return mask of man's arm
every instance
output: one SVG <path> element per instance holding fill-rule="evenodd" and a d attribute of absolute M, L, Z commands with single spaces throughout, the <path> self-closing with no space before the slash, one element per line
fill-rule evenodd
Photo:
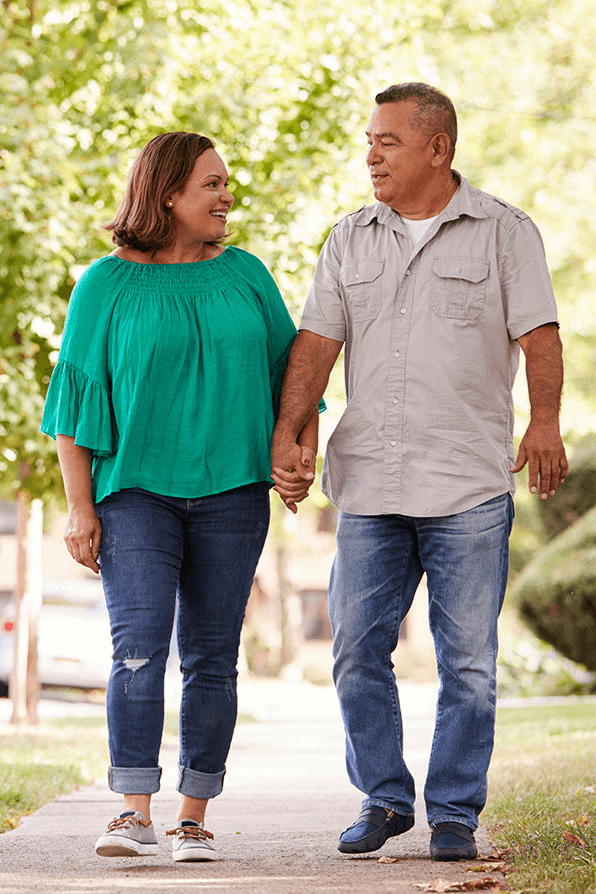
<path fill-rule="evenodd" d="M 556 324 L 547 324 L 530 331 L 517 339 L 525 355 L 527 380 L 531 412 L 530 422 L 520 444 L 515 464 L 510 471 L 517 473 L 528 463 L 529 469 L 529 488 L 532 493 L 539 493 L 542 500 L 555 494 L 558 484 L 565 480 L 568 470 L 568 463 L 560 433 L 559 423 L 560 403 L 563 381 L 563 364 L 561 342 Z"/>
<path fill-rule="evenodd" d="M 314 461 L 305 463 L 303 459 L 310 455 L 308 451 L 313 449 L 313 419 L 318 420 L 318 403 L 325 389 L 333 366 L 341 350 L 343 342 L 321 336 L 308 330 L 300 330 L 291 349 L 283 381 L 279 413 L 272 440 L 272 477 L 278 490 L 287 480 L 287 473 L 298 473 L 300 478 L 313 480 L 314 474 Z"/>
<path fill-rule="evenodd" d="M 318 407 L 298 437 L 298 444 L 301 450 L 301 456 L 298 470 L 287 471 L 278 467 L 272 470 L 271 477 L 275 483 L 274 490 L 278 493 L 285 504 L 295 515 L 297 511 L 297 503 L 303 501 L 307 496 L 316 474 L 316 462 L 318 443 L 319 413 Z"/>

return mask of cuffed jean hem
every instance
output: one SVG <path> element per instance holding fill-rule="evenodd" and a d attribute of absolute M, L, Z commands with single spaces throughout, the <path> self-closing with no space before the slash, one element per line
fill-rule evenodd
<path fill-rule="evenodd" d="M 211 774 L 193 770 L 179 765 L 178 781 L 176 788 L 182 795 L 198 799 L 209 799 L 215 797 L 222 792 L 225 773 L 225 769 L 220 772 Z"/>
<path fill-rule="evenodd" d="M 460 816 L 452 816 L 447 815 L 441 816 L 429 823 L 430 828 L 434 829 L 437 824 L 447 822 L 458 823 L 467 827 L 473 832 L 478 828 L 478 823 L 474 824 L 464 817 Z"/>
<path fill-rule="evenodd" d="M 410 813 L 405 813 L 401 810 L 397 808 L 395 804 L 385 800 L 372 798 L 365 798 L 361 804 L 361 809 L 375 806 L 384 808 L 393 812 L 401 816 L 414 816 L 414 810 Z"/>
<path fill-rule="evenodd" d="M 111 791 L 122 794 L 153 794 L 159 792 L 162 771 L 161 767 L 141 768 L 130 768 L 108 767 L 108 784 Z"/>

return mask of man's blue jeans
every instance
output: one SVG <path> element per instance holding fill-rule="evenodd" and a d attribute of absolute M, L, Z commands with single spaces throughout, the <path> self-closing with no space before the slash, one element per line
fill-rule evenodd
<path fill-rule="evenodd" d="M 496 694 L 497 622 L 505 593 L 508 570 L 508 541 L 513 518 L 513 503 L 508 493 L 463 513 L 440 518 L 415 518 L 396 515 L 358 516 L 340 513 L 337 535 L 337 552 L 331 575 L 330 611 L 334 642 L 334 678 L 346 731 L 346 760 L 350 781 L 367 796 L 362 806 L 384 806 L 404 815 L 414 814 L 414 781 L 403 759 L 402 720 L 391 655 L 397 644 L 400 626 L 409 609 L 423 573 L 427 572 L 430 626 L 434 639 L 440 683 L 434 736 L 424 794 L 429 825 L 454 820 L 475 829 L 486 798 L 487 774 L 493 746 Z"/>
<path fill-rule="evenodd" d="M 178 792 L 195 798 L 208 799 L 221 793 L 227 757 L 237 717 L 236 668 L 241 629 L 255 570 L 265 541 L 269 518 L 269 486 L 263 482 L 198 499 L 171 498 L 131 488 L 112 495 L 96 506 L 102 526 L 100 558 L 101 575 L 112 629 L 113 665 L 107 692 L 107 707 L 111 766 L 108 775 L 111 790 L 126 794 L 151 794 L 159 790 L 161 774 L 159 758 L 164 716 L 164 679 L 178 595 L 177 636 L 183 682 L 180 716 L 180 750 Z"/>

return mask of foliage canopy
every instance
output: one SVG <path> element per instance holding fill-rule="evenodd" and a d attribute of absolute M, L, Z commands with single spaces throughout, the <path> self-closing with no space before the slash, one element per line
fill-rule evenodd
<path fill-rule="evenodd" d="M 0 44 L 0 496 L 11 497 L 20 487 L 50 500 L 61 491 L 52 442 L 38 433 L 45 390 L 56 354 L 70 290 L 82 267 L 111 248 L 103 226 L 117 207 L 130 161 L 146 141 L 162 130 L 196 130 L 214 137 L 232 175 L 234 241 L 259 255 L 270 267 L 296 314 L 304 300 L 319 247 L 334 219 L 370 200 L 364 161 L 364 131 L 376 91 L 403 80 L 424 80 L 440 87 L 453 98 L 461 121 L 456 167 L 476 185 L 498 194 L 532 214 L 543 234 L 560 305 L 563 336 L 567 351 L 567 387 L 563 421 L 571 442 L 593 428 L 596 416 L 592 384 L 596 353 L 593 313 L 596 179 L 593 151 L 595 76 L 592 59 L 596 25 L 590 0 L 432 0 L 355 0 L 348 8 L 338 0 L 230 0 L 226 5 L 204 0 L 2 0 Z"/>

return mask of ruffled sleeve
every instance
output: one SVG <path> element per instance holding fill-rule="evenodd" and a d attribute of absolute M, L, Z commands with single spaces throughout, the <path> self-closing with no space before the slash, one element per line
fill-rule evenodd
<path fill-rule="evenodd" d="M 66 361 L 59 361 L 53 372 L 46 400 L 41 430 L 55 439 L 57 434 L 74 437 L 76 444 L 89 449 L 97 456 L 108 456 L 116 452 L 118 441 L 118 433 L 108 393 L 105 387 L 91 378 L 77 367 Z"/>

